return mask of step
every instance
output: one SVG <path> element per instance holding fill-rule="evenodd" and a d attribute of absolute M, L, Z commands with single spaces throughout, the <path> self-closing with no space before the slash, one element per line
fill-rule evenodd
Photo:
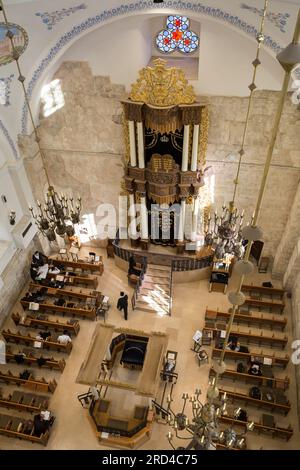
<path fill-rule="evenodd" d="M 155 276 L 150 276 L 152 275 L 145 274 L 144 279 L 145 282 L 149 282 L 154 284 L 170 286 L 170 281 L 169 279 Z"/>
<path fill-rule="evenodd" d="M 170 297 L 165 298 L 158 295 L 154 295 L 150 293 L 146 293 L 146 295 L 142 294 L 143 293 L 138 293 L 137 296 L 137 300 L 141 301 L 142 302 L 147 303 L 149 302 L 145 299 L 147 298 L 151 303 L 151 301 L 155 302 L 155 303 L 163 306 L 171 304 L 170 303 Z"/>
<path fill-rule="evenodd" d="M 151 268 L 147 268 L 146 273 L 147 275 L 151 275 L 157 277 L 159 277 L 165 279 L 171 279 L 171 275 L 165 271 L 162 271 Z"/>
<path fill-rule="evenodd" d="M 170 295 L 170 288 L 164 285 L 162 286 L 160 286 L 156 284 L 148 283 L 145 282 L 144 284 L 143 282 L 140 288 L 140 291 L 143 290 L 151 292 L 152 291 L 161 290 L 163 294 L 168 295 Z"/>
<path fill-rule="evenodd" d="M 143 285 L 140 289 L 138 294 L 142 296 L 153 296 L 155 299 L 155 294 L 157 291 L 157 294 L 161 297 L 166 300 L 170 300 L 170 298 L 169 294 L 163 291 L 158 291 L 151 289 L 145 289 L 144 290 Z"/>
<path fill-rule="evenodd" d="M 137 300 L 135 305 L 135 309 L 137 309 L 143 311 L 152 313 L 157 314 L 161 313 L 163 316 L 168 315 L 169 315 L 169 309 L 167 308 L 160 308 L 159 306 L 155 309 L 144 302 Z"/>
<path fill-rule="evenodd" d="M 168 266 L 158 265 L 152 264 L 148 263 L 150 264 L 147 264 L 147 269 L 150 268 L 148 269 L 153 269 L 157 270 L 164 271 L 171 273 L 171 268 Z"/>

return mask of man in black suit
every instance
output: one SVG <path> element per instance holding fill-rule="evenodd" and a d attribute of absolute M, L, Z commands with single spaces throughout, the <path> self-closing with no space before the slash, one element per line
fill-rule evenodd
<path fill-rule="evenodd" d="M 123 310 L 124 312 L 124 319 L 127 320 L 128 318 L 128 297 L 124 292 L 120 292 L 120 298 L 118 299 L 117 306 L 118 310 Z"/>

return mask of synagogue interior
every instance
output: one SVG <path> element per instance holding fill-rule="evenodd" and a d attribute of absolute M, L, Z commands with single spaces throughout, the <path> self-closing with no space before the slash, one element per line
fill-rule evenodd
<path fill-rule="evenodd" d="M 0 450 L 215 450 L 219 451 L 300 450 L 300 0 L 214 0 L 190 2 L 171 0 L 0 0 Z"/>

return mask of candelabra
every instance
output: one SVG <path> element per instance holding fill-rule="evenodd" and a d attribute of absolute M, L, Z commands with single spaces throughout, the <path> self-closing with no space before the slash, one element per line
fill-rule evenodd
<path fill-rule="evenodd" d="M 19 61 L 20 53 L 16 47 L 13 40 L 15 35 L 10 27 L 2 0 L 0 0 L 0 10 L 3 14 L 7 30 L 6 35 L 11 44 L 12 58 L 15 60 L 19 75 L 18 79 L 22 86 L 23 91 L 34 133 L 46 178 L 48 187 L 47 193 L 45 197 L 45 203 L 44 207 L 38 200 L 37 205 L 40 213 L 36 215 L 31 205 L 29 208 L 33 218 L 41 233 L 50 241 L 55 241 L 57 235 L 63 237 L 66 235 L 73 236 L 75 232 L 74 225 L 80 222 L 81 198 L 79 197 L 75 206 L 73 204 L 73 198 L 67 198 L 63 195 L 59 196 L 50 182 L 46 166 L 46 160 L 43 149 L 41 148 L 40 139 L 37 128 L 35 124 L 27 92 L 24 84 L 25 78 L 22 74 Z"/>
<path fill-rule="evenodd" d="M 62 237 L 65 235 L 73 236 L 75 232 L 74 225 L 80 222 L 81 198 L 79 197 L 75 206 L 73 204 L 73 198 L 67 198 L 63 195 L 58 195 L 52 186 L 49 186 L 47 194 L 45 198 L 45 204 L 43 208 L 41 203 L 37 200 L 37 205 L 39 209 L 39 214 L 36 214 L 31 206 L 29 208 L 34 219 L 41 233 L 50 241 L 54 241 L 56 238 L 56 234 Z"/>
<path fill-rule="evenodd" d="M 251 422 L 246 423 L 246 431 L 242 433 L 235 432 L 233 424 L 220 431 L 220 420 L 223 415 L 227 415 L 227 397 L 225 392 L 220 398 L 214 379 L 208 391 L 207 397 L 208 401 L 203 404 L 200 400 L 201 390 L 196 389 L 194 395 L 189 396 L 189 393 L 184 393 L 182 397 L 183 403 L 182 410 L 176 413 L 172 410 L 171 405 L 172 399 L 170 395 L 167 397 L 168 407 L 168 424 L 173 428 L 173 432 L 169 430 L 167 437 L 171 447 L 175 450 L 173 443 L 174 439 L 189 441 L 187 447 L 179 447 L 179 449 L 212 450 L 216 449 L 218 445 L 230 448 L 236 447 L 241 449 L 245 448 L 246 443 L 245 438 L 247 431 L 252 431 L 255 423 Z M 241 407 L 234 410 L 232 419 L 237 419 L 241 411 Z M 191 418 L 186 415 L 186 408 L 188 401 L 191 406 L 190 414 Z"/>
<path fill-rule="evenodd" d="M 238 211 L 233 205 L 232 201 L 228 207 L 224 204 L 222 207 L 222 212 L 220 216 L 215 211 L 213 220 L 211 220 L 211 216 L 209 215 L 204 231 L 205 237 L 205 245 L 215 245 L 215 257 L 218 259 L 223 259 L 226 254 L 232 254 L 239 259 L 243 257 L 244 251 L 242 232 L 244 213 L 244 209 L 240 214 Z"/>

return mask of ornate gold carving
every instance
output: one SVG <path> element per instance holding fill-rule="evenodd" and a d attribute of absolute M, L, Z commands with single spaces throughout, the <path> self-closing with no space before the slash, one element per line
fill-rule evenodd
<path fill-rule="evenodd" d="M 130 161 L 130 151 L 129 132 L 129 124 L 125 117 L 125 115 L 123 111 L 122 116 L 123 131 L 124 141 L 125 146 L 124 144 L 125 151 L 124 156 L 125 164 L 127 165 Z"/>
<path fill-rule="evenodd" d="M 186 198 L 186 204 L 188 205 L 192 205 L 193 204 L 193 200 L 194 200 L 193 196 L 190 196 Z"/>
<path fill-rule="evenodd" d="M 154 67 L 147 66 L 139 72 L 139 77 L 136 83 L 132 85 L 130 96 L 131 101 L 142 102 L 155 106 L 174 106 L 180 104 L 193 104 L 196 100 L 193 88 L 190 84 L 189 86 L 183 70 L 172 67 L 167 68 L 165 60 L 159 58 L 154 60 Z"/>
<path fill-rule="evenodd" d="M 209 114 L 208 107 L 206 106 L 202 109 L 201 120 L 200 128 L 199 145 L 198 162 L 201 167 L 204 167 L 206 163 L 206 154 L 208 141 L 209 119 Z"/>

